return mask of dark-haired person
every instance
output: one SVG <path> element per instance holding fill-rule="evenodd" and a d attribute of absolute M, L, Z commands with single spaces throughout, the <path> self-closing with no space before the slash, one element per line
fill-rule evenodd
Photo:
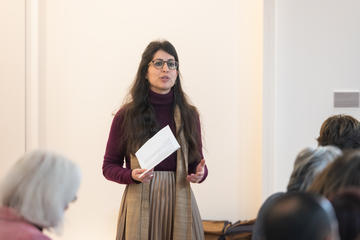
<path fill-rule="evenodd" d="M 341 240 L 355 240 L 358 235 L 360 238 L 360 187 L 349 187 L 351 188 L 346 188 L 336 194 L 330 199 L 336 214 L 339 225 L 339 232 Z"/>
<path fill-rule="evenodd" d="M 319 147 L 320 146 L 333 145 L 338 147 L 343 150 L 360 148 L 360 122 L 352 116 L 340 114 L 336 115 L 330 117 L 324 121 L 321 127 L 319 136 L 317 139 Z"/>
<path fill-rule="evenodd" d="M 153 41 L 148 45 L 143 53 L 134 82 L 129 93 L 128 102 L 123 105 L 114 117 L 110 132 L 103 163 L 103 174 L 108 180 L 127 185 L 124 192 L 118 220 L 117 239 L 157 239 L 204 239 L 201 217 L 193 194 L 190 187 L 190 182 L 197 183 L 204 181 L 207 176 L 207 168 L 203 159 L 199 115 L 197 109 L 189 103 L 185 94 L 182 89 L 179 68 L 179 61 L 177 53 L 173 45 L 167 41 Z M 181 147 L 152 170 L 140 177 L 146 169 L 141 169 L 134 153 L 150 138 L 159 130 L 167 125 L 168 124 Z"/>
<path fill-rule="evenodd" d="M 264 213 L 264 235 L 266 240 L 335 240 L 339 240 L 337 220 L 333 209 L 330 202 L 326 198 L 307 192 L 290 192 L 281 196 L 274 201 Z"/>

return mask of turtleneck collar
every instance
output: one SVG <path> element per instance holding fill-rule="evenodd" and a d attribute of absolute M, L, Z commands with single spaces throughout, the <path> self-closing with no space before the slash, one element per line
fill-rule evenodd
<path fill-rule="evenodd" d="M 156 93 L 151 90 L 149 92 L 149 99 L 152 104 L 157 105 L 167 105 L 172 104 L 174 100 L 174 96 L 173 89 L 172 89 L 166 94 L 160 94 Z"/>

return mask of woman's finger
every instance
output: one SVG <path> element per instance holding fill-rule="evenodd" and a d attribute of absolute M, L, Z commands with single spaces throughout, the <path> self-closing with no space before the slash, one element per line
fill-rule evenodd
<path fill-rule="evenodd" d="M 200 175 L 198 176 L 194 174 L 190 174 L 192 175 L 188 175 L 187 178 L 188 181 L 194 183 L 198 183 L 202 178 L 202 176 Z"/>

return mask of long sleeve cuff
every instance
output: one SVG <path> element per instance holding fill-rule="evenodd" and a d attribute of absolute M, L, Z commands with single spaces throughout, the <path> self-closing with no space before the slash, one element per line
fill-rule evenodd
<path fill-rule="evenodd" d="M 203 178 L 202 177 L 201 181 L 198 182 L 201 183 L 207 178 L 208 173 L 208 169 L 205 163 L 204 173 Z"/>

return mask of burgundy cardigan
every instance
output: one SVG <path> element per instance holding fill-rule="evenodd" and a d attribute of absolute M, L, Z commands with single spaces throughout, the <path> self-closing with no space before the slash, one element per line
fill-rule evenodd
<path fill-rule="evenodd" d="M 125 145 L 123 139 L 124 130 L 121 126 L 124 119 L 124 108 L 121 108 L 114 117 L 110 131 L 105 153 L 102 169 L 103 169 L 103 174 L 106 179 L 122 184 L 128 184 L 135 183 L 131 177 L 130 158 L 126 153 Z M 173 91 L 171 91 L 167 94 L 158 94 L 151 91 L 149 93 L 149 99 L 154 109 L 157 122 L 160 129 L 168 125 L 175 136 L 175 124 L 172 111 L 173 103 Z M 155 171 L 176 171 L 177 152 L 175 152 L 168 157 L 154 168 Z M 203 159 L 200 121 L 197 119 L 196 123 L 200 138 L 198 140 L 198 149 L 202 160 Z M 197 163 L 188 165 L 188 173 L 195 173 L 197 165 Z M 206 164 L 204 176 L 200 182 L 204 181 L 209 173 Z M 125 159 L 125 167 L 123 166 Z"/>

